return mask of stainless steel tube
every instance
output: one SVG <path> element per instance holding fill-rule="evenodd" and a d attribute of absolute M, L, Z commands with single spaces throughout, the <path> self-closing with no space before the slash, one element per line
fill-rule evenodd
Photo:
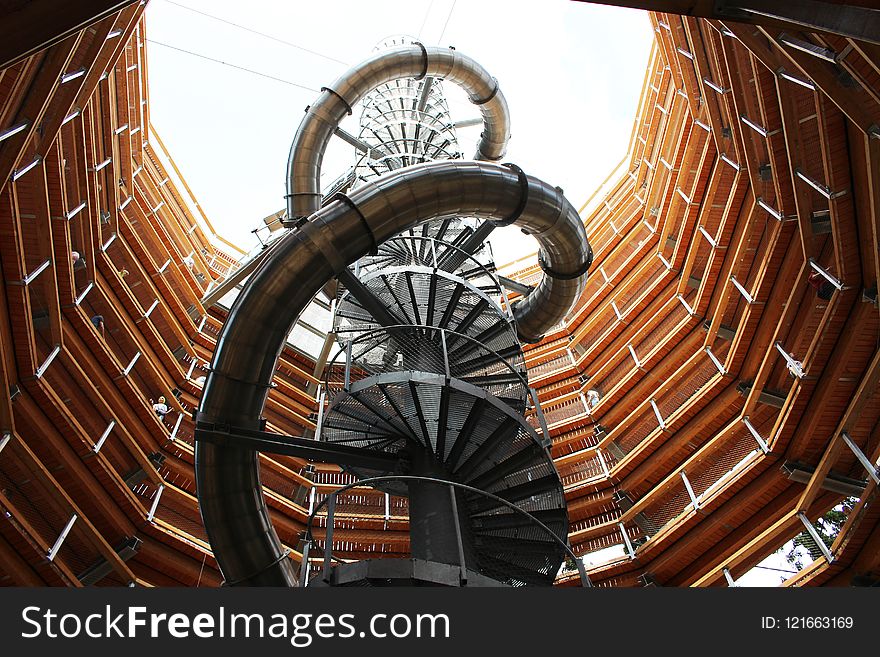
<path fill-rule="evenodd" d="M 327 144 L 342 120 L 362 97 L 382 84 L 396 79 L 433 77 L 448 80 L 462 87 L 472 102 L 478 106 L 483 118 L 484 128 L 474 159 L 496 161 L 503 157 L 510 132 L 510 122 L 507 103 L 494 78 L 478 63 L 455 50 L 414 44 L 381 51 L 346 73 L 329 87 L 323 89 L 317 100 L 308 108 L 292 142 L 288 161 L 287 204 L 289 220 L 310 216 L 320 208 L 322 199 L 320 184 L 321 163 Z"/>
<path fill-rule="evenodd" d="M 510 219 L 538 239 L 548 274 L 514 312 L 525 339 L 535 339 L 563 318 L 583 289 L 591 253 L 581 219 L 559 190 L 507 166 L 485 162 L 440 161 L 404 168 L 365 184 L 350 195 L 351 204 L 333 200 L 311 216 L 309 221 L 283 237 L 260 268 L 253 274 L 231 310 L 218 341 L 197 417 L 199 421 L 257 429 L 279 354 L 296 319 L 318 290 L 347 266 L 368 253 L 373 245 L 427 220 L 465 215 L 505 222 Z M 255 585 L 293 585 L 296 576 L 273 529 L 261 490 L 256 452 L 197 442 L 195 470 L 201 511 L 215 555 L 228 583 Z"/>

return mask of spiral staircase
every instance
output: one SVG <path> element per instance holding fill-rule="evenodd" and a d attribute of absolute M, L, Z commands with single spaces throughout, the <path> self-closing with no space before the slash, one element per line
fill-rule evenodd
<path fill-rule="evenodd" d="M 548 434 L 535 392 L 529 387 L 521 341 L 538 339 L 564 316 L 583 290 L 592 255 L 582 222 L 560 190 L 529 176 L 515 165 L 500 165 L 509 135 L 508 108 L 496 80 L 472 60 L 451 49 L 429 48 L 415 42 L 378 52 L 337 80 L 307 109 L 290 149 L 286 231 L 248 280 L 225 325 L 197 415 L 196 473 L 203 520 L 227 582 L 244 585 L 366 586 L 373 585 L 520 586 L 552 584 L 565 558 L 575 558 L 567 543 L 568 517 L 562 485 L 550 456 Z M 339 464 L 363 485 L 408 498 L 409 556 L 345 563 L 332 555 L 335 499 L 346 487 L 322 501 L 324 536 L 317 542 L 311 531 L 320 508 L 311 512 L 299 574 L 294 571 L 272 527 L 260 486 L 255 449 Z M 316 290 L 333 295 L 333 332 L 340 348 L 326 365 L 315 440 L 267 433 L 260 418 L 274 362 L 270 345 L 281 340 Z M 495 226 L 513 223 L 538 240 L 545 277 L 513 305 L 496 275 L 488 238 Z M 461 86 L 482 115 L 483 128 L 473 161 L 463 160 L 442 87 L 451 81 Z M 345 182 L 325 198 L 320 192 L 320 168 L 324 147 L 335 133 L 359 151 Z M 338 124 L 357 107 L 360 111 L 358 134 L 346 133 Z M 310 566 L 317 553 L 325 566 L 318 575 Z M 526 413 L 543 429 L 539 436 Z"/>
<path fill-rule="evenodd" d="M 392 237 L 340 277 L 333 328 L 340 342 L 339 354 L 328 366 L 325 381 L 327 399 L 320 439 L 326 442 L 396 455 L 405 460 L 407 474 L 460 483 L 502 498 L 540 520 L 554 534 L 494 499 L 463 488 L 451 496 L 437 484 L 414 479 L 373 484 L 385 492 L 410 497 L 411 558 L 429 563 L 456 564 L 465 559 L 469 584 L 546 585 L 552 583 L 564 557 L 568 521 L 562 486 L 548 453 L 548 443 L 523 418 L 533 404 L 523 355 L 507 296 L 496 275 L 486 240 L 493 224 L 464 216 L 425 224 Z M 360 135 L 379 159 L 359 158 L 355 184 L 413 162 L 458 157 L 455 129 L 449 122 L 441 84 L 410 79 L 382 86 L 364 100 Z M 391 475 L 390 471 L 349 467 L 345 468 L 360 478 Z M 353 580 L 340 571 L 323 583 Z M 337 564 L 335 570 L 362 568 L 355 565 Z M 388 580 L 388 560 L 381 570 Z"/>

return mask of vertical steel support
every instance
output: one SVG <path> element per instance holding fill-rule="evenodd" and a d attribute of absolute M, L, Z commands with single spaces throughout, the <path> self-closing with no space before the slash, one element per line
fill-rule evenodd
<path fill-rule="evenodd" d="M 422 87 L 417 107 L 417 112 L 421 113 L 425 111 L 432 86 L 433 86 L 434 78 L 430 76 L 425 78 Z"/>
<path fill-rule="evenodd" d="M 538 421 L 541 428 L 545 446 L 548 447 L 552 444 L 550 433 L 545 417 L 541 408 L 537 392 L 534 388 L 530 387 L 529 391 L 535 410 Z"/>
<path fill-rule="evenodd" d="M 868 474 L 875 484 L 880 484 L 880 477 L 878 477 L 878 468 L 870 462 L 866 455 L 862 451 L 851 439 L 847 432 L 843 431 L 841 434 L 842 439 L 868 473 Z"/>
<path fill-rule="evenodd" d="M 830 283 L 839 291 L 844 288 L 843 282 L 830 274 L 823 268 L 815 262 L 815 260 L 811 257 L 808 262 L 812 269 L 818 273 Z"/>
<path fill-rule="evenodd" d="M 576 565 L 579 575 L 582 587 L 587 588 L 592 588 L 592 583 L 587 573 L 584 565 L 582 559 L 575 557 L 575 561 Z"/>
<path fill-rule="evenodd" d="M 679 294 L 678 293 L 677 297 L 680 303 L 684 306 L 686 310 L 691 316 L 695 316 L 696 314 L 695 310 L 688 304 L 683 295 Z"/>
<path fill-rule="evenodd" d="M 93 453 L 98 453 L 106 440 L 115 426 L 115 420 L 111 420 L 107 427 L 102 434 L 99 439 L 95 444 L 93 448 Z"/>
<path fill-rule="evenodd" d="M 500 279 L 498 283 L 503 303 L 503 308 L 508 320 L 512 322 L 514 320 L 513 311 L 507 292 L 506 286 L 502 284 Z"/>
<path fill-rule="evenodd" d="M 35 372 L 35 378 L 40 379 L 45 372 L 53 361 L 56 356 L 60 353 L 61 347 L 60 345 L 56 345 L 52 351 L 45 360 Z"/>
<path fill-rule="evenodd" d="M 318 411 L 315 434 L 315 440 L 321 440 L 324 415 L 325 397 L 326 393 L 320 383 L 318 386 L 318 397 L 317 401 L 318 407 Z"/>
<path fill-rule="evenodd" d="M 450 485 L 448 488 L 449 489 L 455 532 L 457 546 L 459 559 L 460 575 L 460 580 L 461 584 L 467 584 L 467 567 L 460 525 L 457 500 L 454 487 Z"/>
<path fill-rule="evenodd" d="M 152 522 L 155 516 L 156 511 L 161 497 L 164 490 L 164 485 L 160 485 L 157 490 L 156 495 L 155 495 L 149 512 L 147 518 L 147 522 Z"/>
<path fill-rule="evenodd" d="M 133 368 L 139 359 L 141 355 L 141 351 L 138 351 L 123 371 L 122 374 L 123 376 L 127 376 Z"/>
<path fill-rule="evenodd" d="M 628 553 L 631 560 L 635 560 L 635 552 L 631 542 L 626 531 L 624 524 L 620 521 L 618 524 L 620 532 L 622 536 Z"/>
<path fill-rule="evenodd" d="M 649 401 L 655 415 L 658 421 L 659 428 L 662 430 L 666 430 L 666 425 L 664 420 L 654 399 L 652 397 Z"/>
<path fill-rule="evenodd" d="M 715 240 L 701 224 L 698 228 L 699 231 L 702 235 L 709 243 L 714 250 L 718 246 Z"/>
<path fill-rule="evenodd" d="M 435 270 L 439 268 L 437 255 L 436 250 L 436 240 L 433 238 L 429 238 L 430 240 L 431 251 L 434 268 Z"/>
<path fill-rule="evenodd" d="M 818 547 L 829 564 L 834 562 L 834 558 L 827 546 L 818 534 L 812 524 L 803 512 L 798 512 L 798 516 L 802 522 L 806 530 Z"/>
<path fill-rule="evenodd" d="M 729 280 L 740 293 L 749 305 L 754 304 L 754 299 L 752 296 L 737 280 L 732 274 Z"/>
<path fill-rule="evenodd" d="M 79 306 L 93 288 L 95 283 L 90 282 L 79 295 L 75 298 L 74 303 L 75 306 Z"/>
<path fill-rule="evenodd" d="M 771 451 L 769 446 L 765 440 L 763 439 L 749 420 L 749 415 L 742 418 L 743 425 L 744 423 L 751 434 L 755 439 L 762 451 L 766 454 Z"/>
<path fill-rule="evenodd" d="M 344 376 L 344 390 L 349 392 L 350 388 L 351 362 L 352 358 L 352 341 L 348 340 L 346 347 L 346 360 Z"/>
<path fill-rule="evenodd" d="M 781 343 L 777 341 L 774 345 L 778 352 L 782 355 L 786 362 L 789 370 L 799 379 L 805 375 L 805 371 L 803 370 L 803 366 L 800 362 L 795 360 L 784 348 Z"/>
<path fill-rule="evenodd" d="M 597 448 L 596 451 L 597 457 L 604 473 L 605 477 L 610 479 L 610 473 L 609 469 L 605 460 L 601 449 Z"/>
<path fill-rule="evenodd" d="M 322 579 L 325 583 L 329 583 L 331 578 L 330 569 L 331 569 L 332 549 L 335 505 L 336 501 L 336 493 L 330 495 L 327 501 L 327 525 L 325 535 L 324 558 Z"/>
<path fill-rule="evenodd" d="M 635 363 L 637 369 L 642 369 L 642 364 L 637 355 L 632 345 L 631 344 L 627 344 L 628 349 Z"/>
<path fill-rule="evenodd" d="M 685 470 L 680 471 L 680 476 L 685 487 L 687 491 L 693 505 L 695 511 L 700 508 L 699 501 L 695 494 L 690 482 L 686 475 Z"/>
<path fill-rule="evenodd" d="M 54 544 L 47 554 L 47 558 L 50 562 L 53 560 L 73 526 L 78 517 L 77 514 L 73 514 L 68 521 L 56 540 Z"/>
<path fill-rule="evenodd" d="M 178 417 L 176 421 L 173 429 L 170 435 L 170 439 L 175 441 L 177 433 L 182 422 L 183 416 L 182 414 L 178 413 Z"/>
<path fill-rule="evenodd" d="M 309 556 L 311 544 L 311 540 L 306 540 L 303 547 L 299 581 L 300 587 L 307 587 L 308 583 L 309 567 Z"/>
<path fill-rule="evenodd" d="M 709 347 L 706 347 L 705 350 L 711 360 L 718 370 L 721 375 L 726 375 L 727 373 L 723 365 L 713 353 Z"/>
<path fill-rule="evenodd" d="M 723 567 L 722 570 L 729 587 L 735 587 L 736 585 L 734 580 L 731 574 L 729 569 L 727 567 Z"/>

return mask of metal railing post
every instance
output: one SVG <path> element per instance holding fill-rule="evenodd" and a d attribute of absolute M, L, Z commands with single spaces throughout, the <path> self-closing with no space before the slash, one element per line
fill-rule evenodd
<path fill-rule="evenodd" d="M 768 444 L 761 436 L 749 420 L 749 416 L 745 416 L 741 420 L 757 443 L 762 451 L 766 454 L 771 451 Z"/>
<path fill-rule="evenodd" d="M 779 341 L 778 341 L 773 344 L 777 350 L 786 362 L 787 369 L 798 379 L 802 379 L 805 375 L 805 371 L 803 368 L 803 363 L 799 362 L 789 354 Z"/>
<path fill-rule="evenodd" d="M 606 478 L 610 478 L 610 473 L 609 469 L 605 460 L 601 449 L 597 447 L 596 452 L 597 457 L 599 461 L 604 474 Z"/>
<path fill-rule="evenodd" d="M 679 474 L 693 505 L 695 511 L 700 508 L 699 501 L 695 494 L 690 482 L 686 475 L 685 471 L 683 469 Z"/>
<path fill-rule="evenodd" d="M 309 555 L 311 544 L 311 539 L 306 539 L 304 543 L 300 572 L 300 587 L 307 587 L 308 583 L 309 567 Z"/>
<path fill-rule="evenodd" d="M 351 365 L 352 355 L 352 342 L 353 341 L 349 340 L 346 345 L 346 362 L 344 376 L 344 390 L 349 392 L 350 386 Z"/>
<path fill-rule="evenodd" d="M 666 425 L 663 417 L 654 399 L 652 397 L 649 401 L 658 422 L 659 428 L 665 431 Z"/>
<path fill-rule="evenodd" d="M 334 515 L 336 500 L 336 493 L 332 493 L 327 500 L 327 526 L 325 535 L 324 559 L 322 580 L 326 583 L 329 583 L 331 579 L 330 569 L 331 569 L 333 532 L 334 522 Z"/>
<path fill-rule="evenodd" d="M 114 427 L 116 423 L 115 420 L 111 420 L 99 439 L 95 444 L 92 449 L 93 453 L 98 453 Z"/>
<path fill-rule="evenodd" d="M 736 585 L 734 580 L 728 568 L 724 567 L 722 571 L 729 586 L 730 587 L 735 587 Z"/>
<path fill-rule="evenodd" d="M 575 556 L 574 560 L 578 571 L 581 582 L 582 587 L 588 588 L 592 588 L 592 583 L 587 574 L 583 561 Z"/>
<path fill-rule="evenodd" d="M 632 561 L 636 558 L 634 549 L 626 531 L 624 524 L 620 521 L 618 524 L 620 532 L 622 536 L 629 556 Z"/>
<path fill-rule="evenodd" d="M 445 329 L 440 329 L 440 333 L 442 350 L 444 361 L 445 374 L 447 378 L 451 377 L 451 373 Z"/>
<path fill-rule="evenodd" d="M 77 514 L 74 513 L 70 518 L 56 540 L 54 544 L 47 554 L 47 560 L 52 561 L 61 547 L 67 536 L 72 528 L 73 525 L 78 518 Z"/>
<path fill-rule="evenodd" d="M 803 512 L 798 512 L 798 516 L 802 522 L 806 530 L 818 547 L 829 564 L 834 562 L 834 557 L 827 546 L 818 534 L 812 524 Z"/>
<path fill-rule="evenodd" d="M 315 434 L 315 440 L 321 440 L 321 436 L 324 416 L 325 392 L 321 384 L 318 384 L 318 394 L 317 403 L 318 407 Z"/>
<path fill-rule="evenodd" d="M 549 447 L 552 443 L 552 439 L 550 433 L 539 399 L 537 392 L 535 388 L 530 387 L 528 390 L 532 400 L 535 411 L 544 440 L 545 446 Z"/>
<path fill-rule="evenodd" d="M 852 441 L 850 436 L 845 430 L 840 434 L 843 440 L 859 461 L 875 484 L 880 484 L 880 477 L 878 477 L 878 470 L 877 466 L 873 465 L 860 448 Z"/>
<path fill-rule="evenodd" d="M 450 495 L 452 507 L 459 561 L 460 571 L 460 581 L 463 585 L 467 583 L 467 568 L 464 551 L 460 524 L 459 523 L 459 517 L 457 501 L 454 487 L 450 485 L 448 488 Z"/>
<path fill-rule="evenodd" d="M 147 518 L 147 522 L 152 522 L 155 516 L 162 494 L 164 490 L 164 484 L 159 486 L 155 495 L 149 512 Z"/>

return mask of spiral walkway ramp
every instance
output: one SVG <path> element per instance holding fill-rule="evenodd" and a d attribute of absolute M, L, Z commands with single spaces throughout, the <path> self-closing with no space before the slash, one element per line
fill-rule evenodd
<path fill-rule="evenodd" d="M 466 567 L 412 558 L 409 496 L 412 465 L 412 447 L 438 441 L 429 421 L 426 443 L 417 414 L 395 426 L 407 433 L 374 450 L 332 441 L 330 405 L 345 392 L 346 341 L 352 341 L 351 390 L 366 378 L 413 371 L 446 379 L 439 329 L 391 304 L 363 304 L 346 272 L 369 287 L 373 271 L 393 267 L 438 269 L 437 288 L 461 278 L 511 316 L 548 432 L 512 370 L 522 372 L 506 322 L 494 322 L 495 336 L 445 325 L 451 377 L 484 390 L 553 442 L 552 454 L 566 494 L 569 541 L 596 587 L 743 586 L 754 580 L 785 586 L 876 586 L 880 579 L 878 302 L 880 199 L 880 85 L 877 9 L 815 0 L 827 13 L 801 11 L 801 3 L 780 3 L 776 17 L 722 14 L 724 2 L 690 9 L 670 1 L 637 2 L 654 35 L 626 156 L 581 212 L 595 257 L 586 286 L 545 274 L 578 272 L 577 240 L 547 233 L 565 205 L 553 189 L 502 163 L 509 124 L 493 80 L 445 52 L 413 47 L 393 80 L 375 60 L 367 84 L 344 79 L 294 104 L 313 107 L 293 154 L 290 205 L 259 223 L 272 239 L 248 252 L 218 235 L 186 177 L 195 173 L 161 116 L 160 85 L 172 68 L 195 85 L 206 82 L 184 54 L 163 67 L 142 2 L 75 3 L 82 13 L 56 12 L 50 1 L 32 0 L 26 14 L 41 17 L 36 32 L 12 6 L 0 10 L 8 34 L 0 67 L 0 257 L 4 282 L 0 310 L 0 508 L 0 586 L 212 586 L 242 584 L 379 585 L 424 582 L 471 587 L 487 581 L 515 584 L 541 575 L 478 563 L 473 550 L 489 549 L 490 535 L 467 541 Z M 470 529 L 553 526 L 555 510 L 522 515 L 530 498 L 508 503 L 476 471 L 453 491 Z M 493 270 L 480 233 L 514 217 L 541 242 L 544 268 L 532 257 Z M 462 124 L 443 114 L 441 93 L 460 83 L 472 100 L 481 146 L 461 148 L 453 140 Z M 576 110 L 554 88 L 529 126 L 516 115 L 515 135 L 537 129 L 554 134 Z M 226 145 L 249 123 L 219 122 L 218 105 L 193 103 L 198 138 Z M 315 183 L 325 142 L 339 146 L 338 116 L 355 152 L 336 182 Z M 783 572 L 766 569 L 794 538 L 808 546 L 811 557 Z M 603 65 L 616 70 L 637 43 L 619 38 L 603 52 Z M 595 90 L 587 68 L 539 79 Z M 223 328 L 242 281 L 269 266 Z M 506 286 L 509 304 L 468 254 Z M 570 169 L 583 172 L 596 151 L 584 149 Z M 173 410 L 160 419 L 151 405 L 161 395 Z M 577 585 L 580 579 L 564 567 L 555 585 Z M 553 52 L 528 49 L 534 62 L 551 62 Z M 361 126 L 362 107 L 387 92 Z M 375 135 L 369 130 L 384 113 L 393 119 Z M 504 39 L 486 24 L 484 46 Z M 548 159 L 570 144 L 548 140 Z M 328 338 L 332 304 L 340 332 Z M 506 51 L 505 61 L 527 59 L 524 52 Z M 417 110 L 431 77 L 423 116 Z M 435 490 L 450 498 L 448 480 Z"/>

